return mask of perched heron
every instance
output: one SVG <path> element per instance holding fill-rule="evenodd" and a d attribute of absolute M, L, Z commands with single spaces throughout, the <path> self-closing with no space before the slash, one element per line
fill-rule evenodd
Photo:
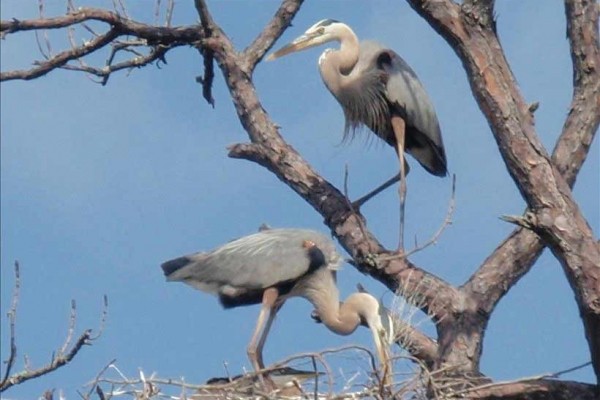
<path fill-rule="evenodd" d="M 382 319 L 387 313 L 376 298 L 366 293 L 353 293 L 341 304 L 336 283 L 336 271 L 342 260 L 333 243 L 328 237 L 315 231 L 303 229 L 264 229 L 257 233 L 234 240 L 208 252 L 201 252 L 168 261 L 161 266 L 168 281 L 181 281 L 203 291 L 217 295 L 223 307 L 228 308 L 262 303 L 262 306 L 252 338 L 248 346 L 248 356 L 256 372 L 264 368 L 262 352 L 268 333 L 278 310 L 288 298 L 296 296 L 305 298 L 313 304 L 320 319 L 331 331 L 341 335 L 351 334 L 360 324 L 367 325 L 373 333 L 376 350 L 385 371 L 390 371 L 386 345 L 390 334 L 386 331 L 388 321 Z"/>
<path fill-rule="evenodd" d="M 326 49 L 319 58 L 318 65 L 324 83 L 343 108 L 346 122 L 344 136 L 353 135 L 361 126 L 366 126 L 387 143 L 396 149 L 400 162 L 400 174 L 371 193 L 354 203 L 359 206 L 378 192 L 400 179 L 401 222 L 403 219 L 406 190 L 405 176 L 409 169 L 404 159 L 404 151 L 410 154 L 430 173 L 437 176 L 445 176 L 447 172 L 446 156 L 438 121 L 433 105 L 417 76 L 408 64 L 394 51 L 372 41 L 363 41 L 359 44 L 358 38 L 348 25 L 331 19 L 320 20 L 301 36 L 279 50 L 268 56 L 266 60 L 273 60 L 285 55 L 332 41 L 338 41 L 341 45 L 339 49 Z"/>

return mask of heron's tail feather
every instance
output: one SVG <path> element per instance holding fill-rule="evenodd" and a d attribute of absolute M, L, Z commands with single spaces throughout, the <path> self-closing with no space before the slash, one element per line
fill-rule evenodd
<path fill-rule="evenodd" d="M 167 279 L 172 279 L 175 272 L 178 271 L 193 262 L 188 256 L 184 256 L 166 262 L 161 265 L 162 271 L 163 269 L 164 274 Z"/>

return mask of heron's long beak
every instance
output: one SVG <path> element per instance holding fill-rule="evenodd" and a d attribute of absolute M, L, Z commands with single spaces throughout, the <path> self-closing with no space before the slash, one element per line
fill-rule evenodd
<path fill-rule="evenodd" d="M 372 332 L 376 349 L 381 366 L 381 370 L 383 374 L 382 381 L 385 386 L 392 382 L 393 369 L 390 354 L 390 346 L 393 342 L 394 336 L 393 322 L 392 317 L 388 310 L 380 303 L 380 315 L 381 325 L 377 326 L 370 326 Z"/>
<path fill-rule="evenodd" d="M 382 378 L 382 382 L 385 386 L 390 383 L 393 372 L 392 370 L 392 366 L 389 354 L 389 345 L 382 340 L 385 333 L 377 329 L 372 329 L 372 332 L 376 349 L 380 363 L 381 373 L 383 374 Z"/>
<path fill-rule="evenodd" d="M 308 48 L 316 46 L 324 43 L 323 36 L 314 34 L 304 34 L 278 50 L 271 54 L 265 59 L 268 61 L 272 61 L 283 56 L 302 50 Z"/>

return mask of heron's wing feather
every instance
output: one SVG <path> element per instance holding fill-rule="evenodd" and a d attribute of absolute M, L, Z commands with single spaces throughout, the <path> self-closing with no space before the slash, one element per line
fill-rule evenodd
<path fill-rule="evenodd" d="M 406 149 L 414 157 L 429 171 L 436 175 L 446 175 L 446 157 L 438 120 L 433 104 L 416 74 L 408 64 L 396 53 L 390 49 L 386 49 L 374 42 L 367 42 L 361 46 L 361 57 L 364 63 L 372 62 L 371 67 L 385 72 L 387 77 L 386 90 L 386 96 L 388 101 L 405 120 L 407 126 Z"/>
<path fill-rule="evenodd" d="M 188 264 L 179 262 L 182 266 L 168 276 L 169 280 L 184 281 L 202 290 L 215 292 L 222 286 L 246 289 L 262 289 L 299 278 L 313 268 L 318 268 L 327 264 L 324 254 L 318 246 L 313 249 L 306 245 L 306 241 L 325 247 L 329 246 L 330 240 L 318 233 L 310 230 L 289 229 L 269 229 L 230 242 L 208 253 L 198 253 L 187 256 Z M 169 263 L 175 263 L 177 259 Z"/>

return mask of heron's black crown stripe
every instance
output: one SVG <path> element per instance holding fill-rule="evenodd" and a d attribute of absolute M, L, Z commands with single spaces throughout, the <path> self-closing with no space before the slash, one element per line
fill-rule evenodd
<path fill-rule="evenodd" d="M 339 21 L 332 19 L 326 19 L 319 23 L 317 26 L 321 27 L 322 26 L 328 26 L 334 23 L 339 23 Z"/>

